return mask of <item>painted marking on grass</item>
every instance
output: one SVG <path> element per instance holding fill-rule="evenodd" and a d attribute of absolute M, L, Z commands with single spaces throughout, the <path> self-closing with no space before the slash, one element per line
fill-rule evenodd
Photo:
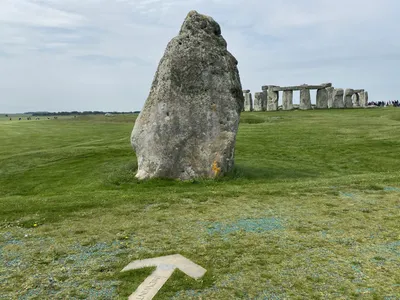
<path fill-rule="evenodd" d="M 149 276 L 145 280 L 137 289 L 134 293 L 129 296 L 128 300 L 151 300 L 157 293 L 173 273 L 175 269 L 179 269 L 187 275 L 195 279 L 198 279 L 205 275 L 206 270 L 200 266 L 196 264 L 179 254 L 172 255 L 149 259 L 135 261 L 127 265 L 121 272 L 147 267 L 156 267 L 156 270 Z"/>

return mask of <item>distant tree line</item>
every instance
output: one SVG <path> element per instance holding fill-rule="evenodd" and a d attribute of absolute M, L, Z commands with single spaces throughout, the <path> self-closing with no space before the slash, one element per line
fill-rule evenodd
<path fill-rule="evenodd" d="M 56 112 L 50 112 L 45 111 L 41 112 L 26 112 L 23 114 L 28 114 L 34 116 L 61 116 L 80 115 L 103 115 L 107 113 L 114 115 L 123 114 L 133 114 L 140 113 L 140 111 L 120 112 L 115 111 L 111 112 L 97 111 L 81 111 L 83 112 L 77 111 L 69 111 L 71 112 L 66 111 Z"/>

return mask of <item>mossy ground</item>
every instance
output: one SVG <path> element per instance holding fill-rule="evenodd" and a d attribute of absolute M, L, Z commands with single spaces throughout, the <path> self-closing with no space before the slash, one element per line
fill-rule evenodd
<path fill-rule="evenodd" d="M 144 269 L 121 273 L 121 269 L 133 260 L 180 253 L 208 270 L 201 280 L 195 281 L 177 270 L 159 293 L 157 299 L 400 299 L 400 108 L 376 109 L 301 111 L 266 113 L 243 113 L 236 148 L 236 170 L 228 176 L 215 181 L 203 180 L 188 182 L 157 180 L 139 182 L 134 179 L 136 161 L 129 139 L 135 116 L 60 118 L 56 120 L 0 120 L 0 299 L 126 299 L 153 269 Z"/>

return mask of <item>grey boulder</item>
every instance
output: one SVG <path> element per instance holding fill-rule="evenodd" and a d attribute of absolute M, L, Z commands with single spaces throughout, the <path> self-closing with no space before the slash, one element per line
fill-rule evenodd
<path fill-rule="evenodd" d="M 227 50 L 227 44 L 221 33 L 220 26 L 210 17 L 191 11 L 187 16 L 178 35 L 170 41 L 160 62 L 152 84 L 150 92 L 142 110 L 135 123 L 131 136 L 131 142 L 138 158 L 138 171 L 136 175 L 137 179 L 162 178 L 169 178 L 185 180 L 196 178 L 214 178 L 232 170 L 234 163 L 234 153 L 239 120 L 244 100 L 236 59 Z"/>
<path fill-rule="evenodd" d="M 344 107 L 347 108 L 352 108 L 353 106 L 352 96 L 354 95 L 354 90 L 352 89 L 346 89 L 344 92 Z"/>
<path fill-rule="evenodd" d="M 266 102 L 267 102 L 265 93 L 261 92 L 257 92 L 255 93 L 254 102 L 254 111 L 265 111 L 266 109 Z"/>

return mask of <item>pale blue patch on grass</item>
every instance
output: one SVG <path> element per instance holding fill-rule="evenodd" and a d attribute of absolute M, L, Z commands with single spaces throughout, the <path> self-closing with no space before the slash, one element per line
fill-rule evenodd
<path fill-rule="evenodd" d="M 385 249 L 386 247 L 389 251 L 398 255 L 400 255 L 400 241 L 396 241 L 385 245 Z"/>
<path fill-rule="evenodd" d="M 375 289 L 373 288 L 360 288 L 355 291 L 358 293 L 370 293 L 375 291 Z"/>
<path fill-rule="evenodd" d="M 266 231 L 279 230 L 284 228 L 282 225 L 280 220 L 276 218 L 260 218 L 258 219 L 241 219 L 232 223 L 227 223 L 227 224 L 220 222 L 216 222 L 209 224 L 207 230 L 210 235 L 218 233 L 223 235 L 227 235 L 236 232 L 241 231 L 257 233 L 261 233 Z"/>
<path fill-rule="evenodd" d="M 33 297 L 38 297 L 41 293 L 41 288 L 37 288 L 35 289 L 31 289 L 25 294 L 17 298 L 20 300 L 26 300 L 35 298 Z"/>
<path fill-rule="evenodd" d="M 394 187 L 386 187 L 385 186 L 384 191 L 393 191 L 400 192 L 400 188 Z"/>
<path fill-rule="evenodd" d="M 115 299 L 117 295 L 117 291 L 116 287 L 119 283 L 115 281 L 106 282 L 104 281 L 102 282 L 96 282 L 95 284 L 97 288 L 92 288 L 84 292 L 88 295 L 88 299 Z"/>
<path fill-rule="evenodd" d="M 13 268 L 19 267 L 22 263 L 21 259 L 18 258 L 14 258 L 14 259 L 7 261 L 6 259 L 4 263 L 6 267 L 10 268 L 11 267 L 15 267 Z"/>
<path fill-rule="evenodd" d="M 62 262 L 72 262 L 76 265 L 81 267 L 89 264 L 91 260 L 98 258 L 103 258 L 107 262 L 113 261 L 117 260 L 117 255 L 125 253 L 130 250 L 125 248 L 121 248 L 122 244 L 118 241 L 114 241 L 109 244 L 102 242 L 96 244 L 91 246 L 83 246 L 79 244 L 75 244 L 71 249 L 72 249 L 78 253 L 71 254 L 62 259 Z"/>
<path fill-rule="evenodd" d="M 340 195 L 344 197 L 354 198 L 356 196 L 354 194 L 350 193 L 343 192 L 339 192 Z"/>
<path fill-rule="evenodd" d="M 274 293 L 266 290 L 260 293 L 254 298 L 251 299 L 256 300 L 278 300 L 282 299 L 281 297 Z"/>

